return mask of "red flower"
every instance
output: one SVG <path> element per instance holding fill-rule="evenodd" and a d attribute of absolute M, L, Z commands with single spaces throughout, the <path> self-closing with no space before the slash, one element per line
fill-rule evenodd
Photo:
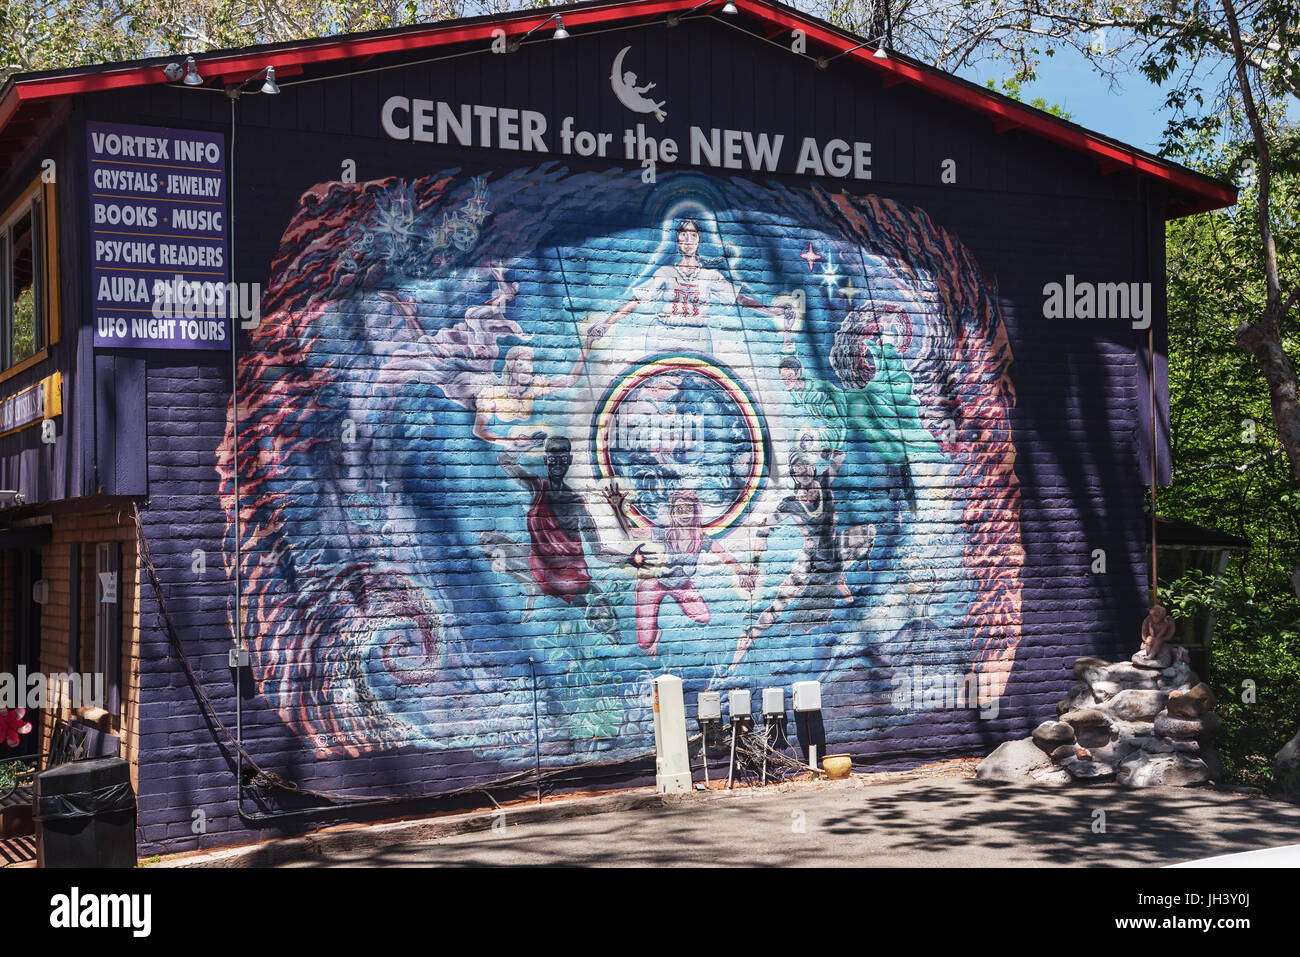
<path fill-rule="evenodd" d="M 8 748 L 16 748 L 20 742 L 18 737 L 32 732 L 32 723 L 25 721 L 25 708 L 18 708 L 0 712 L 0 739 Z"/>

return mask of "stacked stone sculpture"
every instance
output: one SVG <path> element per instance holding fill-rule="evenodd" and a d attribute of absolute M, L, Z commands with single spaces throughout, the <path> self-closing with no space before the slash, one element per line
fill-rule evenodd
<path fill-rule="evenodd" d="M 1115 781 L 1127 786 L 1191 786 L 1220 778 L 1221 768 L 1213 741 L 1221 727 L 1211 689 L 1189 668 L 1185 649 L 1160 643 L 1152 656 L 1140 649 L 1129 661 L 1114 663 L 1086 656 L 1074 662 L 1075 685 L 1057 707 L 1058 718 L 1040 723 L 1030 738 L 1002 743 L 978 768 L 977 778 L 1058 783 Z"/>

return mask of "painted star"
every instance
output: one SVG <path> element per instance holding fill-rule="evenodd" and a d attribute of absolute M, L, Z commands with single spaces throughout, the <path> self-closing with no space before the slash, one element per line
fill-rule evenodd
<path fill-rule="evenodd" d="M 814 270 L 816 262 L 823 258 L 814 251 L 812 242 L 810 241 L 807 249 L 804 253 L 800 254 L 800 258 L 806 261 L 810 272 Z"/>
<path fill-rule="evenodd" d="M 851 305 L 853 298 L 859 291 L 854 285 L 853 287 L 851 277 L 845 286 L 841 287 L 840 291 L 848 300 Z"/>
<path fill-rule="evenodd" d="M 838 271 L 833 267 L 833 263 L 828 258 L 826 268 L 822 271 L 821 275 L 825 284 L 829 287 L 835 287 L 838 280 Z"/>

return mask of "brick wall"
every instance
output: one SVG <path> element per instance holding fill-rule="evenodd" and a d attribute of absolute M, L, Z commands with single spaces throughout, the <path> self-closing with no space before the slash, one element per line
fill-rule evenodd
<path fill-rule="evenodd" d="M 138 574 L 134 526 L 127 511 L 116 510 L 63 514 L 54 519 L 53 541 L 42 549 L 42 575 L 49 583 L 49 601 L 42 607 L 41 628 L 42 669 L 47 675 L 74 672 L 85 676 L 96 673 L 95 650 L 97 586 L 95 576 L 97 544 L 115 542 L 123 544 L 117 613 L 121 615 L 120 707 L 113 713 L 103 713 L 103 708 L 76 707 L 63 683 L 54 686 L 49 714 L 43 726 L 43 750 L 47 748 L 55 717 L 80 720 L 121 739 L 120 755 L 131 763 L 133 786 L 138 780 L 138 732 L 137 717 L 140 695 Z M 71 615 L 71 590 L 80 589 L 79 656 L 75 662 L 70 659 Z M 80 582 L 69 582 L 72 550 L 81 550 Z M 83 690 L 83 701 L 91 695 L 90 689 Z"/>

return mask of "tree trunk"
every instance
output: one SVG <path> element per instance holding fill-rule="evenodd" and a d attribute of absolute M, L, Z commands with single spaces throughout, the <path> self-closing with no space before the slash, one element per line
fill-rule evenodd
<path fill-rule="evenodd" d="M 1268 385 L 1273 418 L 1279 439 L 1286 453 L 1294 475 L 1300 478 L 1300 386 L 1295 369 L 1281 344 L 1271 330 L 1278 327 L 1265 321 L 1257 324 L 1245 323 L 1235 332 L 1238 345 L 1256 359 Z"/>

